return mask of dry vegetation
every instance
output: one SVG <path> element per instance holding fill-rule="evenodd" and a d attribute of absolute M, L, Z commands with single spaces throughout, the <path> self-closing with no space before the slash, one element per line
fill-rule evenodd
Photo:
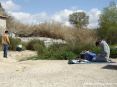
<path fill-rule="evenodd" d="M 16 20 L 12 17 L 10 17 L 7 22 L 9 22 L 6 24 L 8 24 L 7 26 L 10 31 L 18 33 L 16 34 L 23 37 L 34 36 L 39 37 L 37 36 L 44 37 L 48 37 L 58 39 L 63 39 L 67 41 L 77 42 L 89 44 L 91 41 L 91 43 L 95 41 L 97 37 L 95 30 L 87 29 L 78 29 L 65 26 L 61 25 L 61 24 L 56 22 L 48 23 L 44 23 L 36 25 L 27 25 L 20 22 Z"/>

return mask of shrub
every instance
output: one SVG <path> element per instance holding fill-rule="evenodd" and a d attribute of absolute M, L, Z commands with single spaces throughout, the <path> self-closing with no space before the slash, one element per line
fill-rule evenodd
<path fill-rule="evenodd" d="M 10 36 L 10 44 L 9 49 L 15 51 L 18 44 L 21 44 L 21 40 L 18 38 L 11 38 Z"/>
<path fill-rule="evenodd" d="M 68 51 L 64 51 L 61 50 L 57 51 L 47 51 L 43 54 L 37 55 L 39 56 L 35 59 L 47 59 L 56 60 L 60 60 L 73 59 L 76 55 L 72 52 Z"/>
<path fill-rule="evenodd" d="M 45 48 L 44 47 L 40 45 L 41 46 L 37 45 L 38 47 L 39 48 L 37 54 L 38 52 L 38 57 L 34 59 L 49 59 L 58 60 L 62 60 L 72 58 L 77 55 L 74 54 L 74 53 L 68 50 L 67 45 L 63 44 L 52 44 L 54 45 L 49 46 L 51 47 Z"/>
<path fill-rule="evenodd" d="M 27 44 L 27 42 L 21 42 L 22 46 L 22 50 L 26 50 Z"/>
<path fill-rule="evenodd" d="M 38 48 L 36 49 L 37 44 L 44 46 L 45 46 L 43 41 L 39 41 L 41 40 L 34 39 L 34 40 L 29 41 L 26 48 L 28 49 L 26 50 L 38 50 Z"/>
<path fill-rule="evenodd" d="M 40 44 L 36 43 L 35 45 L 34 43 L 34 48 L 36 52 L 37 50 L 37 54 L 40 55 L 41 53 L 41 55 L 45 53 L 46 49 L 46 47 Z"/>

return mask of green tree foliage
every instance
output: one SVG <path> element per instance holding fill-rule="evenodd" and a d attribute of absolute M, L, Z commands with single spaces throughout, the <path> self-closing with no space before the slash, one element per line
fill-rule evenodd
<path fill-rule="evenodd" d="M 117 6 L 115 2 L 111 2 L 109 6 L 103 9 L 102 13 L 100 17 L 99 22 L 100 27 L 98 31 L 98 33 L 100 37 L 105 39 L 109 42 L 111 43 L 109 44 L 113 44 L 117 43 Z"/>
<path fill-rule="evenodd" d="M 76 13 L 72 13 L 70 16 L 69 14 L 69 20 L 71 24 L 75 25 L 75 27 L 80 28 L 78 29 L 85 28 L 89 22 L 89 16 L 87 16 L 85 12 L 75 12 Z"/>

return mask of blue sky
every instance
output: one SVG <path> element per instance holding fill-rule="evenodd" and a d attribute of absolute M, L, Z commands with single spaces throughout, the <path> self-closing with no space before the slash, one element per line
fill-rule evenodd
<path fill-rule="evenodd" d="M 97 8 L 101 10 L 111 2 L 112 0 L 11 0 L 15 3 L 21 6 L 22 7 L 22 11 L 27 12 L 34 13 L 46 11 L 47 13 L 52 14 L 56 12 L 57 11 L 59 11 L 65 9 L 73 9 L 73 8 L 86 10 L 87 11 L 93 8 Z M 115 1 L 117 1 L 117 0 L 113 0 Z"/>
<path fill-rule="evenodd" d="M 78 11 L 82 11 L 86 12 L 87 16 L 88 14 L 90 18 L 89 19 L 90 24 L 88 26 L 93 28 L 98 26 L 98 21 L 100 13 L 101 15 L 101 11 L 104 7 L 108 6 L 109 2 L 114 1 L 117 3 L 117 0 L 0 0 L 0 1 L 5 9 L 10 15 L 14 16 L 14 17 L 22 22 L 27 23 L 33 23 L 31 24 L 39 23 L 47 21 L 55 20 L 53 21 L 61 22 L 61 23 L 66 25 L 70 25 L 68 21 L 68 16 L 74 12 Z"/>

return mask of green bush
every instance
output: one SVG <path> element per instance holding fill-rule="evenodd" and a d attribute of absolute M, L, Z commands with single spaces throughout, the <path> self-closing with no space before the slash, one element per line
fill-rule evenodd
<path fill-rule="evenodd" d="M 27 42 L 22 42 L 24 41 L 21 42 L 22 46 L 22 50 L 27 50 L 27 48 L 26 48 L 28 44 Z"/>
<path fill-rule="evenodd" d="M 39 49 L 37 50 L 38 56 L 38 57 L 32 59 L 37 59 L 35 60 L 41 59 L 45 59 L 58 60 L 63 60 L 73 58 L 76 56 L 74 53 L 68 50 L 67 45 L 61 44 L 54 44 L 47 48 L 41 45 L 35 44 L 35 48 Z"/>
<path fill-rule="evenodd" d="M 56 60 L 60 60 L 73 59 L 76 55 L 72 52 L 71 52 L 67 51 L 69 52 L 60 50 L 58 51 L 50 51 L 52 52 L 48 51 L 47 51 L 43 54 L 38 55 L 37 59 L 45 59 Z"/>
<path fill-rule="evenodd" d="M 10 36 L 10 43 L 9 50 L 11 50 L 15 51 L 18 44 L 21 44 L 21 39 L 17 38 L 11 38 Z"/>
<path fill-rule="evenodd" d="M 38 52 L 37 53 L 39 56 L 40 54 L 43 55 L 46 51 L 46 47 L 40 44 L 36 43 L 35 45 L 34 43 L 34 50 Z"/>
<path fill-rule="evenodd" d="M 52 45 L 48 48 L 49 53 L 48 51 L 49 54 L 50 52 L 50 58 L 53 59 L 61 59 L 61 60 L 65 59 L 69 57 L 71 57 L 71 55 L 66 55 L 69 53 L 67 52 L 71 52 L 70 51 L 67 45 L 65 44 L 54 44 Z"/>
<path fill-rule="evenodd" d="M 34 50 L 38 50 L 38 48 L 36 49 L 35 45 L 36 46 L 38 44 L 44 46 L 45 46 L 43 41 L 39 41 L 41 40 L 34 39 L 34 40 L 29 41 L 26 47 L 27 50 Z"/>

